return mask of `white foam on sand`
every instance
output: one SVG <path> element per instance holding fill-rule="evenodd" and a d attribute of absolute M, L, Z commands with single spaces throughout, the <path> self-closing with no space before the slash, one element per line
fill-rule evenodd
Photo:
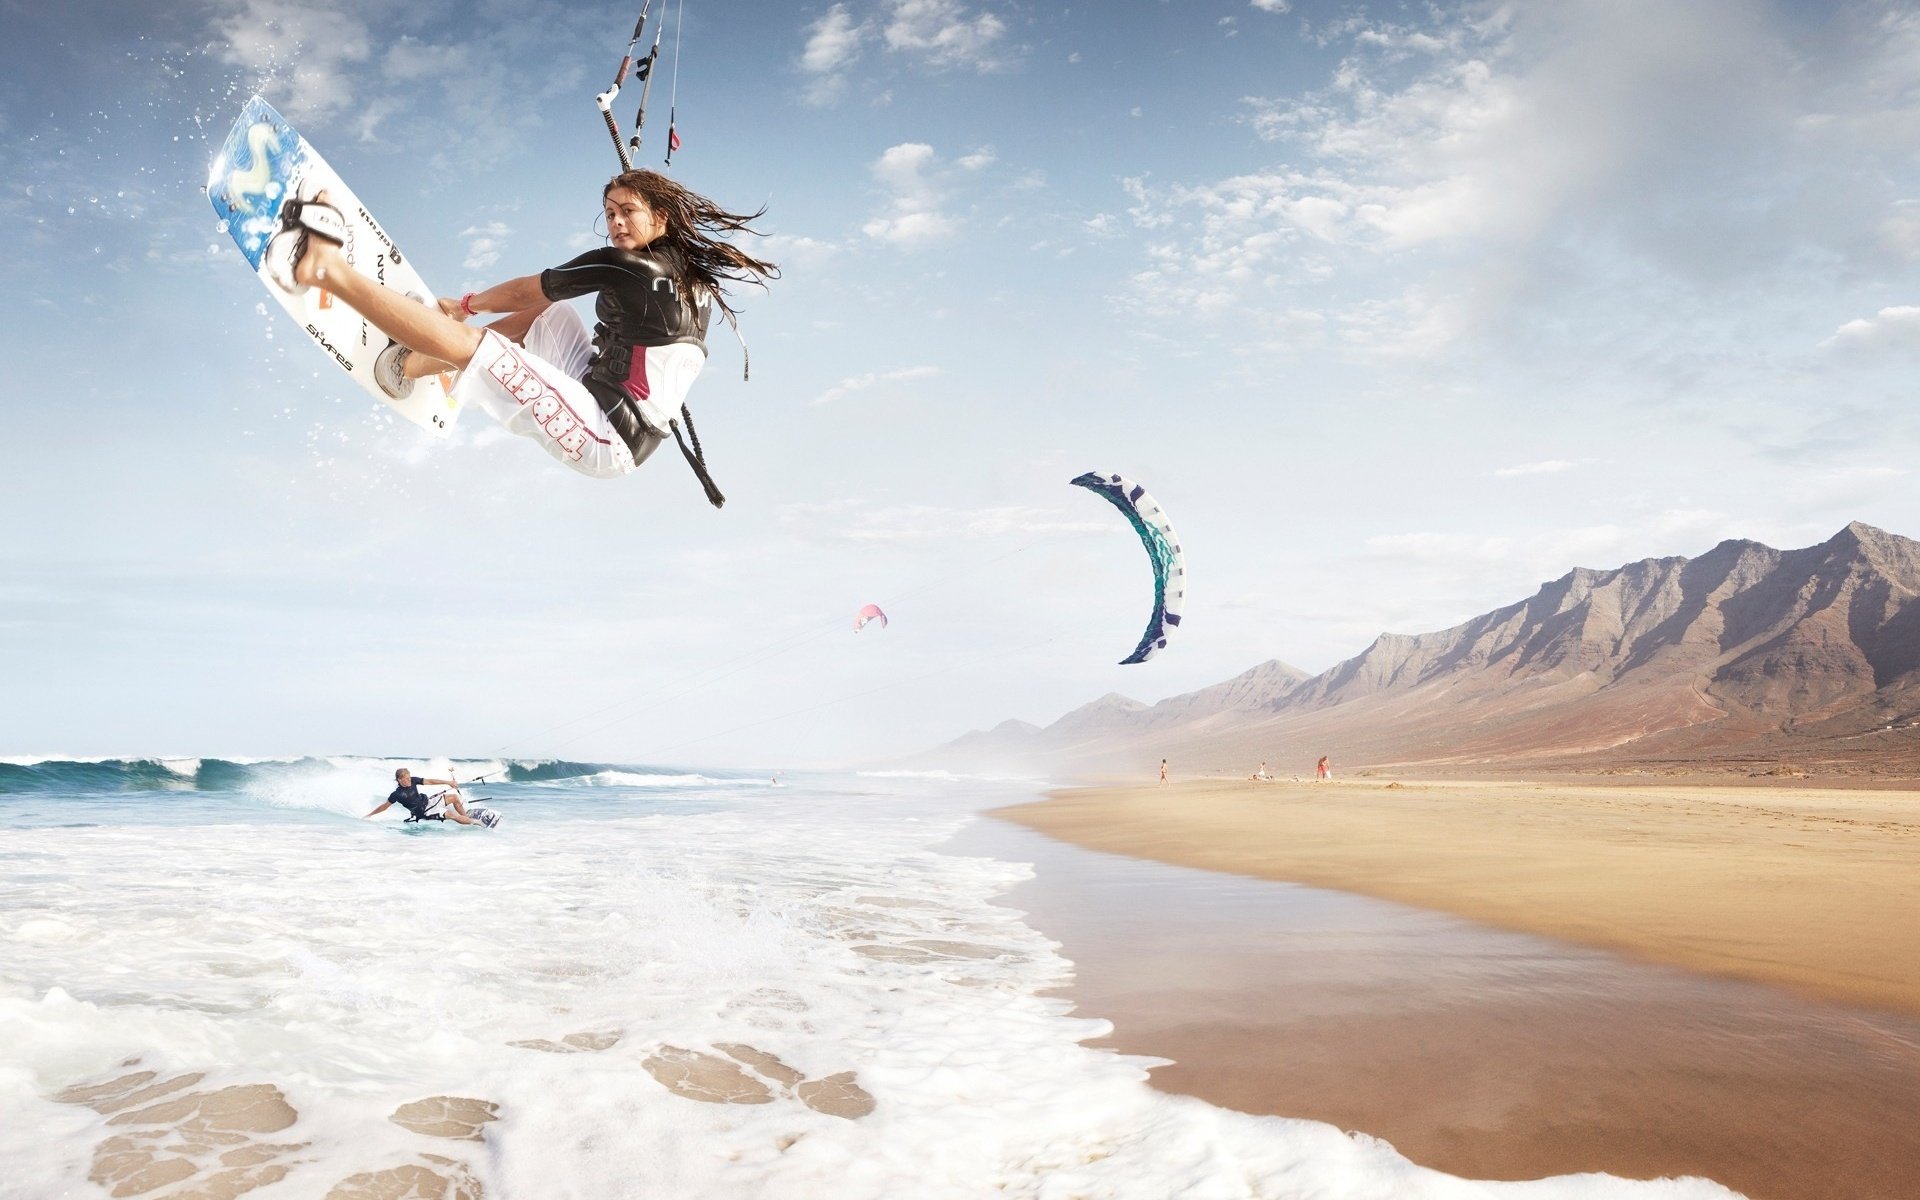
<path fill-rule="evenodd" d="M 58 1095 L 135 1070 L 208 1073 L 199 1089 L 272 1084 L 300 1116 L 260 1153 L 288 1172 L 254 1197 L 320 1197 L 346 1176 L 425 1161 L 458 1163 L 496 1197 L 585 1200 L 624 1195 L 811 1198 L 982 1197 L 1696 1198 L 1732 1194 L 1702 1181 L 1638 1184 L 1592 1175 L 1525 1184 L 1472 1184 L 1411 1165 L 1383 1143 L 1319 1123 L 1247 1116 L 1150 1089 L 1143 1061 L 1081 1044 L 1108 1029 L 1042 993 L 1071 975 L 1054 946 L 996 900 L 1027 868 L 936 851 L 965 818 L 953 806 L 797 796 L 723 812 L 515 822 L 494 833 L 439 829 L 416 837 L 379 824 L 48 829 L 9 831 L 7 852 L 24 868 L 0 876 L 0 1197 L 95 1195 L 85 1180 L 114 1119 Z M 439 1095 L 493 1104 L 497 1120 L 443 1135 L 388 1117 Z M 666 1081 L 686 1063 L 741 1074 L 735 1103 L 710 1103 Z M 872 1099 L 837 1113 L 817 1097 L 848 1082 Z"/>

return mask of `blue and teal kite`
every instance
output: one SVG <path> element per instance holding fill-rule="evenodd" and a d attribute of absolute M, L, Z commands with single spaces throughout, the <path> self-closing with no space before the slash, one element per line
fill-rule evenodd
<path fill-rule="evenodd" d="M 1072 485 L 1084 487 L 1105 497 L 1126 515 L 1144 544 L 1154 569 L 1154 607 L 1145 633 L 1131 655 L 1121 661 L 1123 665 L 1144 662 L 1166 647 L 1170 633 L 1180 625 L 1186 589 L 1186 567 L 1183 548 L 1164 511 L 1142 487 L 1120 475 L 1088 472 L 1071 480 Z"/>

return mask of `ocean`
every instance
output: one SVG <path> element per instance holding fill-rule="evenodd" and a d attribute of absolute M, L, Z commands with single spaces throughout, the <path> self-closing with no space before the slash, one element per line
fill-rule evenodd
<path fill-rule="evenodd" d="M 0 1197 L 501 1198 L 716 1197 L 1333 1197 L 1718 1198 L 1733 1194 L 1702 1180 L 1635 1182 L 1588 1174 L 1527 1183 L 1473 1183 L 1417 1167 L 1380 1139 L 1317 1122 L 1242 1114 L 1148 1087 L 1148 1059 L 1085 1046 L 1110 1026 L 1051 992 L 1072 980 L 1073 964 L 1003 896 L 1033 868 L 944 848 L 985 809 L 1034 797 L 1041 784 L 910 773 L 768 774 L 554 761 L 460 762 L 317 757 L 267 762 L 216 758 L 0 761 Z M 505 817 L 497 830 L 361 818 L 389 791 L 394 766 L 488 780 L 466 791 Z"/>

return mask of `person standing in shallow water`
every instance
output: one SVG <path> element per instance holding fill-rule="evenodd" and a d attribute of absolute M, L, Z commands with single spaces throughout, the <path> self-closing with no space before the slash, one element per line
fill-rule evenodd
<path fill-rule="evenodd" d="M 632 471 L 684 425 L 684 397 L 705 364 L 707 326 L 715 305 L 731 318 L 725 284 L 777 279 L 779 268 L 720 239 L 723 234 L 754 231 L 750 223 L 762 214 L 732 213 L 657 172 L 637 170 L 616 175 L 602 190 L 608 244 L 548 270 L 430 304 L 386 287 L 350 265 L 343 248 L 347 223 L 326 193 L 287 201 L 282 228 L 268 245 L 264 268 L 281 288 L 295 295 L 320 286 L 393 340 L 374 365 L 376 380 L 389 396 L 403 397 L 420 377 L 457 371 L 453 399 L 483 408 L 514 433 L 539 442 L 548 453 L 579 473 L 613 478 Z M 591 340 L 566 299 L 595 294 L 598 323 Z M 696 444 L 688 454 L 715 504 L 723 499 L 706 479 Z M 489 313 L 506 316 L 482 330 L 462 322 Z"/>

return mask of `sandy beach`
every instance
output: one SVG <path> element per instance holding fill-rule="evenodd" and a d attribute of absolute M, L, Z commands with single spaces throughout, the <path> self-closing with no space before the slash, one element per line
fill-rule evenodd
<path fill-rule="evenodd" d="M 954 850 L 1032 862 L 1035 874 L 1005 897 L 1074 961 L 1073 982 L 1060 993 L 1083 1015 L 1111 1020 L 1113 1032 L 1097 1044 L 1163 1061 L 1151 1071 L 1155 1087 L 1248 1113 L 1309 1118 L 1382 1138 L 1417 1162 L 1476 1179 L 1524 1179 L 1597 1171 L 1637 1179 L 1703 1175 L 1756 1200 L 1906 1200 L 1920 1193 L 1920 1132 L 1898 1115 L 1920 1110 L 1920 1018 L 1813 999 L 1782 988 L 1665 966 L 1366 896 L 1102 853 L 997 820 L 970 827 Z"/>
<path fill-rule="evenodd" d="M 1364 780 L 1322 784 L 1212 780 L 1060 791 L 1046 801 L 1000 810 L 997 815 L 1086 847 L 1187 866 L 1341 889 L 1714 974 L 1782 985 L 1822 998 L 1920 1016 L 1920 793 L 1705 786 L 1598 786 L 1573 783 L 1479 783 Z"/>

